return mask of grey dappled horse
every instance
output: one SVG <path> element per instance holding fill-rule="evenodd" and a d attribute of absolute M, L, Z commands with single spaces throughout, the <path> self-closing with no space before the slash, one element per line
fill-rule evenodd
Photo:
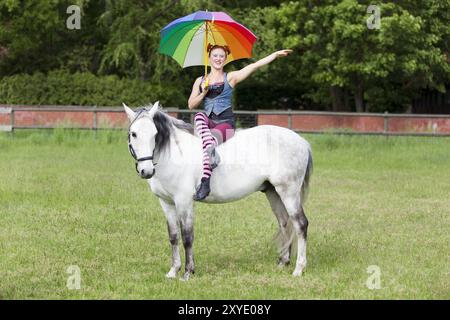
<path fill-rule="evenodd" d="M 293 131 L 280 127 L 268 125 L 262 125 L 250 129 L 238 130 L 231 139 L 215 148 L 222 160 L 211 176 L 211 194 L 202 202 L 209 203 L 224 203 L 240 199 L 258 191 L 264 192 L 278 221 L 279 227 L 278 240 L 280 256 L 279 265 L 286 265 L 290 262 L 291 246 L 297 237 L 297 259 L 293 276 L 300 276 L 306 265 L 306 244 L 308 221 L 302 206 L 312 171 L 312 157 L 309 143 Z M 188 280 L 191 273 L 194 273 L 194 256 L 193 252 L 194 230 L 194 221 L 193 196 L 202 176 L 202 144 L 200 138 L 195 136 L 191 125 L 176 119 L 158 110 L 158 102 L 135 112 L 123 104 L 130 122 L 129 131 L 129 149 L 136 161 L 136 169 L 141 178 L 147 179 L 153 193 L 158 197 L 167 220 L 169 237 L 172 248 L 172 265 L 166 276 L 174 279 L 181 268 L 181 260 L 178 244 L 180 227 L 186 258 L 184 280 Z"/>

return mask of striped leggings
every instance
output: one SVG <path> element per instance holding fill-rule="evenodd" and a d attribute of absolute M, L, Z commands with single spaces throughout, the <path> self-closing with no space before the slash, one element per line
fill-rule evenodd
<path fill-rule="evenodd" d="M 202 164 L 203 162 L 203 172 L 202 179 L 206 179 L 210 177 L 212 173 L 212 170 L 210 164 L 210 160 L 207 151 L 208 148 L 216 146 L 223 142 L 228 138 L 229 138 L 233 131 L 233 127 L 228 123 L 223 123 L 217 124 L 212 121 L 205 113 L 201 112 L 195 114 L 194 120 L 196 129 L 202 141 L 203 155 Z M 214 132 L 213 136 L 212 130 Z"/>

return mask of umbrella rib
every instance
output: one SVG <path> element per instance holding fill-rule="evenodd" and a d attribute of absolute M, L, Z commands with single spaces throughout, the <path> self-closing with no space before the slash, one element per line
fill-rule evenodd
<path fill-rule="evenodd" d="M 240 43 L 242 42 L 238 40 L 240 39 L 238 38 L 237 38 L 233 32 L 226 30 L 228 29 L 222 28 L 215 28 L 218 30 L 211 30 L 210 32 L 215 42 L 216 40 L 214 36 L 214 33 L 223 34 L 225 34 L 223 33 L 229 34 L 234 38 Z M 251 42 L 251 41 L 247 39 L 246 39 L 250 44 Z M 200 34 L 202 33 L 201 31 Z"/>
<path fill-rule="evenodd" d="M 211 29 L 210 28 L 211 34 L 211 35 L 215 44 L 217 43 L 217 42 L 214 36 L 214 31 Z"/>
<path fill-rule="evenodd" d="M 219 34 L 228 34 L 239 43 L 242 48 L 246 48 L 245 47 L 242 43 L 238 37 L 237 38 L 234 32 L 229 31 L 223 27 L 219 26 L 220 27 L 215 26 L 216 30 L 217 31 L 211 30 L 212 34 L 215 32 Z M 246 39 L 247 41 L 249 40 L 247 39 Z M 213 37 L 214 39 L 214 34 Z M 245 51 L 247 51 L 246 49 Z"/>
<path fill-rule="evenodd" d="M 191 39 L 188 41 L 191 43 L 193 38 L 197 35 L 198 31 L 203 25 L 204 24 L 200 24 L 196 31 L 193 33 Z M 186 59 L 188 55 L 186 54 L 185 53 L 183 60 L 183 65 L 185 65 Z M 188 49 L 189 51 L 189 48 Z"/>
<path fill-rule="evenodd" d="M 174 33 L 167 37 L 167 41 L 164 42 L 164 44 L 170 41 L 174 36 L 183 31 L 184 33 L 185 29 L 190 28 L 190 29 L 194 26 L 195 28 L 195 23 L 187 23 L 187 24 L 174 32 Z M 200 25 L 201 27 L 201 24 Z"/>
<path fill-rule="evenodd" d="M 185 21 L 180 23 L 181 25 L 174 24 L 171 28 L 161 31 L 161 35 L 165 32 L 166 36 L 161 38 L 160 47 L 160 52 L 176 59 L 182 59 L 182 67 L 187 63 L 191 63 L 190 60 L 193 56 L 189 58 L 190 47 L 193 42 L 201 41 L 205 36 L 204 31 L 214 44 L 225 41 L 225 44 L 230 43 L 238 54 L 233 60 L 241 59 L 251 52 L 251 48 L 256 39 L 253 33 L 240 24 L 215 23 L 210 20 L 193 20 L 191 21 Z M 206 22 L 210 22 L 210 27 L 209 25 L 206 31 L 204 27 Z M 247 32 L 243 30 L 238 30 L 236 25 L 244 28 Z M 196 54 L 199 52 L 196 48 Z"/>
<path fill-rule="evenodd" d="M 210 29 L 208 29 L 211 33 L 215 32 L 217 33 L 221 32 L 228 33 L 233 33 L 229 31 L 224 27 L 217 24 L 213 24 L 215 29 L 216 29 L 215 31 Z M 204 32 L 206 31 L 201 31 Z"/>

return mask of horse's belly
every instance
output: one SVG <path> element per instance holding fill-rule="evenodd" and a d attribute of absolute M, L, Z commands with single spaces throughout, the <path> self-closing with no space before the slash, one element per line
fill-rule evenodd
<path fill-rule="evenodd" d="M 205 202 L 216 203 L 220 203 L 238 200 L 247 196 L 254 192 L 258 191 L 266 180 L 265 176 L 253 168 L 242 168 L 244 167 L 236 168 L 237 167 L 223 165 L 223 166 L 214 170 L 211 179 L 211 194 L 207 197 Z"/>

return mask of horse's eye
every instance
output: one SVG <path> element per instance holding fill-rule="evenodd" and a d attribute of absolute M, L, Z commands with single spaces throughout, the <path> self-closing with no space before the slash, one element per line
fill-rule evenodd
<path fill-rule="evenodd" d="M 133 138 L 136 138 L 137 136 L 135 132 L 132 132 L 131 135 Z"/>

